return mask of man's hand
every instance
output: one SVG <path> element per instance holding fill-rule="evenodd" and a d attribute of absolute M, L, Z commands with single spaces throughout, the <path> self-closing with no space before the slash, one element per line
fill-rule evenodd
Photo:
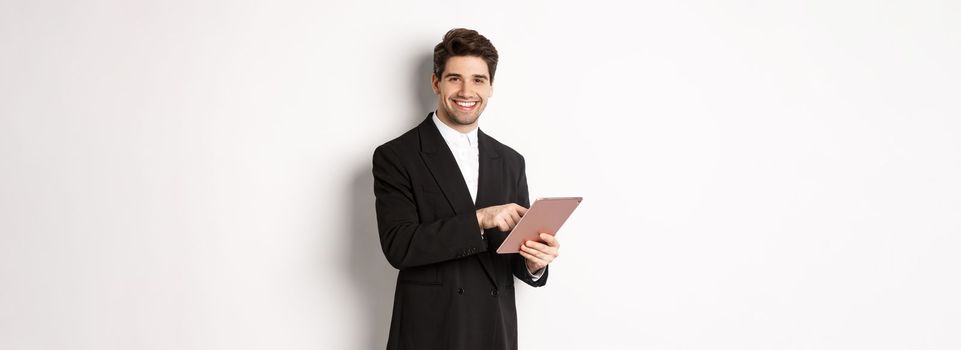
<path fill-rule="evenodd" d="M 502 205 L 483 208 L 476 211 L 477 220 L 482 230 L 483 229 L 497 228 L 501 231 L 508 232 L 519 222 L 521 217 L 526 213 L 528 209 L 513 203 Z"/>
<path fill-rule="evenodd" d="M 558 252 L 560 245 L 558 240 L 552 235 L 544 233 L 540 233 L 540 237 L 546 244 L 534 241 L 526 241 L 518 253 L 526 259 L 526 264 L 530 272 L 535 273 L 546 266 L 559 256 Z"/>

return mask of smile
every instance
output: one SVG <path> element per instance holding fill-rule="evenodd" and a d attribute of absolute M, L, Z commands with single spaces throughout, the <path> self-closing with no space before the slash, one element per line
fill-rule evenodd
<path fill-rule="evenodd" d="M 478 101 L 458 101 L 454 100 L 455 103 L 460 109 L 467 110 L 473 109 L 476 105 Z"/>

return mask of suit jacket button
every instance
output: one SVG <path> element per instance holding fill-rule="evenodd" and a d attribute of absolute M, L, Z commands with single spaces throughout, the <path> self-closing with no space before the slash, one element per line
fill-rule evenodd
<path fill-rule="evenodd" d="M 491 290 L 491 294 L 492 296 L 497 297 L 499 294 L 499 292 L 496 288 Z"/>
<path fill-rule="evenodd" d="M 462 295 L 463 295 L 464 291 L 464 289 L 462 288 L 458 288 L 457 290 L 457 294 Z"/>

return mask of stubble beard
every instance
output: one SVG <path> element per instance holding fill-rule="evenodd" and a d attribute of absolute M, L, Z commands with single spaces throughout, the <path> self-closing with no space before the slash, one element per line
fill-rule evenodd
<path fill-rule="evenodd" d="M 459 125 L 468 126 L 475 124 L 479 118 L 483 110 L 479 109 L 475 113 L 471 113 L 466 115 L 462 114 L 461 111 L 455 110 L 451 110 L 451 108 L 447 106 L 444 107 L 449 120 L 454 123 Z"/>

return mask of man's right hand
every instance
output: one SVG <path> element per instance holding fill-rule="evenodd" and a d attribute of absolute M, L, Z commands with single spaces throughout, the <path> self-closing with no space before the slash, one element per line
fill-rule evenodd
<path fill-rule="evenodd" d="M 477 220 L 482 229 L 498 228 L 500 231 L 509 232 L 519 222 L 521 217 L 526 213 L 528 209 L 513 203 L 502 205 L 483 208 L 476 211 Z"/>

